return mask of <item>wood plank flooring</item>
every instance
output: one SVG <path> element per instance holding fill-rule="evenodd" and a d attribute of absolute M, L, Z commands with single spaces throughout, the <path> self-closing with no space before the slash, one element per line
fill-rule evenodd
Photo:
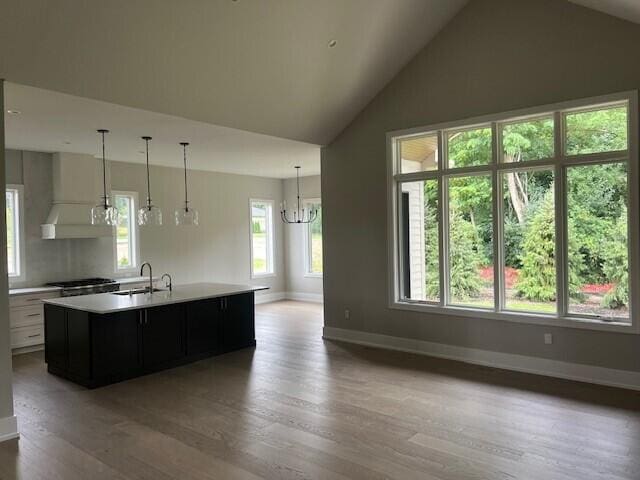
<path fill-rule="evenodd" d="M 640 480 L 640 397 L 639 393 L 486 368 L 431 358 L 322 341 L 322 307 L 298 302 L 282 302 L 257 306 L 257 348 L 236 352 L 164 372 L 91 391 L 47 374 L 41 353 L 14 356 L 15 403 L 22 439 L 0 444 L 0 476 L 3 480 L 202 479 L 439 479 L 443 480 L 560 479 Z"/>

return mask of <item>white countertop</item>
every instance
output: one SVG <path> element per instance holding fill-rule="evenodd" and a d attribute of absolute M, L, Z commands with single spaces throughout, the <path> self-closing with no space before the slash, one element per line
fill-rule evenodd
<path fill-rule="evenodd" d="M 49 286 L 34 286 L 36 287 L 13 288 L 9 290 L 9 296 L 23 295 L 41 293 L 57 292 L 61 290 L 61 287 Z M 148 282 L 148 277 L 137 276 L 135 277 L 131 277 L 119 278 L 113 280 L 121 285 L 126 285 L 136 283 Z M 154 277 L 154 282 L 158 280 L 158 277 Z"/>
<path fill-rule="evenodd" d="M 44 299 L 44 303 L 100 314 L 112 313 L 121 311 L 141 309 L 157 306 L 221 297 L 267 289 L 268 287 L 211 283 L 198 283 L 185 285 L 174 286 L 172 292 L 166 291 L 159 291 L 152 294 L 120 295 L 109 293 L 50 299 Z"/>

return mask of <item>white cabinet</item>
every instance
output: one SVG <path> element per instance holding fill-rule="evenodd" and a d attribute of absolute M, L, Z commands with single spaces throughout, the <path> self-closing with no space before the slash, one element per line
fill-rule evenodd
<path fill-rule="evenodd" d="M 59 292 L 43 292 L 9 296 L 10 331 L 11 348 L 14 349 L 14 353 L 20 353 L 17 349 L 23 349 L 29 347 L 29 350 L 34 350 L 44 345 L 44 308 L 42 300 L 48 298 L 54 298 L 60 296 Z"/>

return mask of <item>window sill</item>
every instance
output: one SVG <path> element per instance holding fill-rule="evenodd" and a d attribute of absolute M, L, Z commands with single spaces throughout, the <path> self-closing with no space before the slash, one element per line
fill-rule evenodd
<path fill-rule="evenodd" d="M 252 273 L 250 278 L 255 279 L 268 278 L 275 277 L 277 276 L 275 272 L 273 273 L 256 274 Z"/>
<path fill-rule="evenodd" d="M 550 326 L 601 331 L 615 332 L 631 334 L 640 334 L 639 324 L 631 324 L 618 321 L 606 322 L 591 318 L 569 317 L 552 316 L 532 313 L 498 312 L 462 307 L 432 305 L 420 303 L 394 301 L 388 307 L 392 309 L 462 317 L 470 317 L 491 320 L 505 321 L 533 325 Z"/>
<path fill-rule="evenodd" d="M 305 279 L 306 278 L 317 278 L 321 279 L 323 278 L 323 274 L 321 273 L 310 273 L 308 272 L 304 274 Z"/>

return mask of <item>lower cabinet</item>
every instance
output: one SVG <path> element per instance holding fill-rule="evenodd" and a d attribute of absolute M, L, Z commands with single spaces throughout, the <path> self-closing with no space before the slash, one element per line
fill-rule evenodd
<path fill-rule="evenodd" d="M 45 305 L 45 357 L 49 372 L 91 388 L 109 384 L 214 355 L 255 345 L 254 322 L 254 293 L 247 293 L 218 298 L 100 315 L 52 305 Z"/>
<path fill-rule="evenodd" d="M 156 307 L 141 311 L 142 349 L 142 361 L 145 368 L 154 369 L 171 363 L 185 356 L 184 339 L 184 305 L 179 304 Z"/>
<path fill-rule="evenodd" d="M 219 352 L 227 352 L 250 346 L 255 344 L 254 319 L 254 300 L 253 295 L 236 295 L 220 299 L 222 304 L 222 313 L 219 323 Z"/>

